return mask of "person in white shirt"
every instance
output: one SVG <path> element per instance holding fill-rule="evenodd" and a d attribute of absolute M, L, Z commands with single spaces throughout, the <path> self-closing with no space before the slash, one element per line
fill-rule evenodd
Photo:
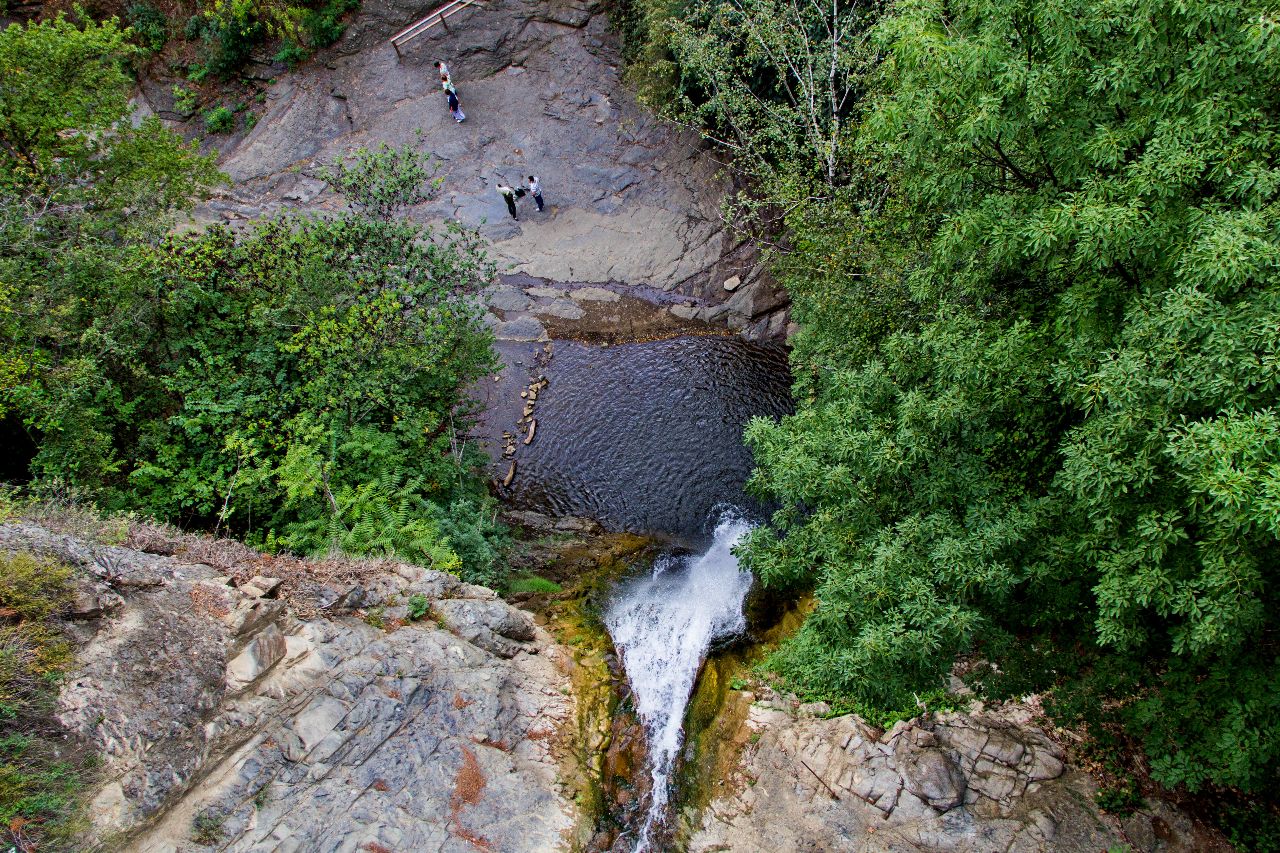
<path fill-rule="evenodd" d="M 436 61 L 434 65 L 441 80 L 442 87 L 446 93 L 451 92 L 456 94 L 456 88 L 452 80 L 451 74 L 447 64 L 442 61 Z"/>
<path fill-rule="evenodd" d="M 536 203 L 538 211 L 542 212 L 544 208 L 544 204 L 540 185 L 536 176 L 530 175 L 528 179 L 529 181 L 528 190 Z"/>

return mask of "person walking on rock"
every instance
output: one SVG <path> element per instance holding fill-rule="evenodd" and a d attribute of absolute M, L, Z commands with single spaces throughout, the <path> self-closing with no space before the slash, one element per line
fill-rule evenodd
<path fill-rule="evenodd" d="M 450 111 L 457 123 L 463 122 L 466 117 L 461 108 L 460 103 L 455 92 L 451 91 L 446 91 Z"/>
<path fill-rule="evenodd" d="M 544 210 L 544 203 L 539 182 L 536 176 L 530 175 L 528 179 L 529 180 L 528 191 L 532 196 L 537 206 L 538 211 L 541 212 Z"/>
<path fill-rule="evenodd" d="M 443 77 L 448 78 L 450 77 L 450 72 L 447 64 L 441 61 L 434 62 L 434 66 L 439 74 Z"/>
<path fill-rule="evenodd" d="M 518 217 L 516 205 L 516 199 L 517 197 L 515 189 L 507 185 L 499 183 L 496 188 L 499 193 L 503 197 L 507 207 L 513 219 L 518 221 Z"/>

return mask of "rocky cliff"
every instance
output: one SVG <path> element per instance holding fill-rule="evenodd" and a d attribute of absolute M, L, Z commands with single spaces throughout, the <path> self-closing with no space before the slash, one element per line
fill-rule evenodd
<path fill-rule="evenodd" d="M 49 555 L 77 567 L 76 596 L 67 627 L 80 644 L 76 670 L 60 695 L 58 718 L 69 731 L 86 740 L 105 760 L 91 807 L 94 838 L 134 851 L 227 850 L 283 851 L 557 850 L 571 847 L 582 818 L 560 773 L 560 731 L 573 716 L 568 654 L 522 612 L 448 574 L 383 562 L 353 567 L 339 583 L 309 580 L 292 565 L 290 584 L 259 573 L 271 560 L 236 547 L 230 565 L 212 566 L 181 546 L 171 556 L 96 544 L 24 522 L 0 526 L 0 549 Z M 297 597 L 294 604 L 276 596 L 284 590 Z M 424 615 L 411 621 L 409 604 Z M 317 566 L 320 579 L 335 575 Z"/>
<path fill-rule="evenodd" d="M 749 242 L 722 221 L 720 206 L 729 185 L 717 160 L 695 135 L 660 119 L 637 102 L 622 81 L 620 49 L 603 4 L 592 0 L 493 0 L 458 13 L 397 53 L 387 38 L 441 4 L 424 0 L 365 0 L 340 42 L 295 71 L 269 65 L 250 72 L 267 80 L 265 113 L 249 132 L 220 140 L 221 166 L 235 185 L 199 209 L 197 223 L 239 223 L 286 210 L 331 210 L 344 204 L 317 176 L 317 167 L 359 146 L 410 144 L 435 155 L 440 165 L 438 195 L 409 211 L 412 218 L 432 224 L 450 220 L 479 229 L 511 270 L 548 281 L 622 285 L 622 290 L 650 288 L 666 296 L 658 307 L 675 327 L 694 317 L 762 337 L 783 335 L 787 297 L 767 276 Z M 498 335 L 521 341 L 546 335 L 538 322 L 562 320 L 564 311 L 606 307 L 545 298 L 546 281 L 521 281 L 519 305 L 503 292 L 490 302 L 498 319 L 526 321 Z M 542 213 L 524 198 L 519 222 L 511 220 L 495 187 L 500 182 L 519 184 L 531 174 L 540 177 L 548 207 Z M 144 80 L 139 105 L 169 120 L 178 119 L 170 80 Z M 461 125 L 450 118 L 433 61 L 448 62 L 467 118 Z M 200 128 L 193 118 L 178 127 L 193 135 Z"/>
<path fill-rule="evenodd" d="M 1163 803 L 1154 802 L 1124 819 L 1102 813 L 1095 803 L 1096 783 L 1085 773 L 1066 764 L 1064 750 L 1039 727 L 1029 707 L 1015 703 L 988 710 L 926 714 L 881 733 L 854 715 L 832 716 L 824 703 L 803 704 L 765 689 L 761 694 L 732 692 L 719 734 L 728 745 L 730 771 L 715 784 L 708 807 L 688 814 L 691 853 L 721 851 L 919 853 L 926 851 L 970 851 L 974 853 L 1100 853 L 1113 850 L 1187 853 L 1230 849 L 1219 836 Z"/>
<path fill-rule="evenodd" d="M 20 520 L 0 526 L 0 550 L 57 558 L 75 569 L 73 602 L 63 619 L 78 648 L 75 667 L 59 695 L 57 720 L 104 759 L 90 803 L 92 830 L 84 846 L 148 853 L 188 851 L 524 851 L 630 850 L 626 827 L 600 831 L 597 799 L 605 786 L 629 802 L 601 709 L 610 708 L 608 669 L 557 643 L 525 612 L 447 574 L 389 561 L 307 561 L 260 554 L 233 542 L 131 527 L 114 546 Z M 1177 853 L 1230 850 L 1221 839 L 1170 806 L 1156 801 L 1123 820 L 1099 811 L 1095 784 L 1040 727 L 1025 704 L 926 715 L 884 731 L 757 685 L 756 691 L 730 690 L 711 734 L 704 793 L 682 809 L 683 830 L 670 849 L 783 853 L 806 851 L 1141 851 Z M 540 559 L 571 561 L 592 536 L 545 519 L 560 535 Z"/>

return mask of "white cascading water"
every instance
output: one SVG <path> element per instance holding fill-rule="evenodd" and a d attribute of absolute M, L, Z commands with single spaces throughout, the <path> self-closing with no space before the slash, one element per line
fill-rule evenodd
<path fill-rule="evenodd" d="M 652 788 L 651 803 L 636 846 L 636 853 L 650 850 L 650 832 L 663 820 L 676 761 L 683 742 L 683 717 L 703 658 L 713 641 L 745 630 L 743 603 L 753 581 L 750 573 L 741 569 L 731 549 L 752 527 L 739 517 L 725 514 L 716 527 L 712 543 L 704 554 L 681 557 L 663 557 L 656 561 L 651 574 L 628 582 L 618 590 L 603 620 L 620 653 L 633 692 L 637 714 L 646 731 Z"/>

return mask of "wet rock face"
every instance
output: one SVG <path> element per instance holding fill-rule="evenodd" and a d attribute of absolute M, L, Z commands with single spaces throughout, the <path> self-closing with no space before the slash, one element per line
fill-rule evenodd
<path fill-rule="evenodd" d="M 80 640 L 78 667 L 60 695 L 59 720 L 91 743 L 104 758 L 103 782 L 90 804 L 94 836 L 124 835 L 128 851 L 208 850 L 193 840 L 193 827 L 205 826 L 201 838 L 221 850 L 559 850 L 581 816 L 558 782 L 560 729 L 573 715 L 565 651 L 523 613 L 496 599 L 492 592 L 419 567 L 401 566 L 361 586 L 331 591 L 332 609 L 347 600 L 390 613 L 412 594 L 429 597 L 432 617 L 384 631 L 351 616 L 298 620 L 283 601 L 267 597 L 277 588 L 272 578 L 255 578 L 235 589 L 208 567 L 124 549 L 95 546 L 27 524 L 0 525 L 0 549 L 36 551 L 79 566 L 81 587 L 68 629 Z"/>
<path fill-rule="evenodd" d="M 1124 842 L 1119 826 L 1095 810 L 1092 783 L 1083 773 L 1066 769 L 1059 747 L 1030 723 L 1029 714 L 998 712 L 974 714 L 949 713 L 898 725 L 882 735 L 852 715 L 822 720 L 825 706 L 795 706 L 773 695 L 752 705 L 745 724 L 751 741 L 726 792 L 711 801 L 693 830 L 690 851 L 761 850 L 760 839 L 769 838 L 768 849 L 777 853 L 816 850 L 839 851 L 1099 851 Z"/>

